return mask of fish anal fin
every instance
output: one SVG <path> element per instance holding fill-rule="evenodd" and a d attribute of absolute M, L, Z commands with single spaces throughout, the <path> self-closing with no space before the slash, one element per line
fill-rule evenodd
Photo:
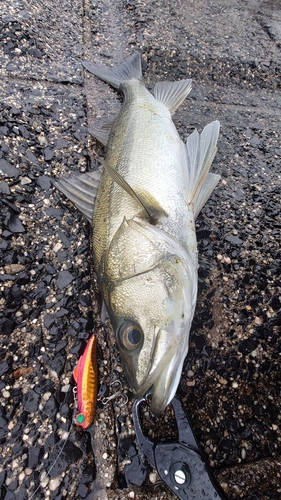
<path fill-rule="evenodd" d="M 156 99 L 168 108 L 172 115 L 185 99 L 191 90 L 192 80 L 186 80 L 176 81 L 175 82 L 165 81 L 158 82 L 155 86 L 154 91 L 154 95 Z"/>
<path fill-rule="evenodd" d="M 57 181 L 53 181 L 54 186 L 61 191 L 69 200 L 73 202 L 80 212 L 82 212 L 91 223 L 92 221 L 95 199 L 98 191 L 101 175 L 101 171 L 94 171 L 83 174 L 73 175 L 67 178 L 62 178 Z"/>

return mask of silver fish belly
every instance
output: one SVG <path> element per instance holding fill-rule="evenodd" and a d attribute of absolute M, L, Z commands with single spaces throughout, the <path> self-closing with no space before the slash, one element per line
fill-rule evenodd
<path fill-rule="evenodd" d="M 195 129 L 184 145 L 170 116 L 183 101 L 191 89 L 191 81 L 159 82 L 154 89 L 154 96 L 147 90 L 141 80 L 141 60 L 139 54 L 135 54 L 116 69 L 84 62 L 85 67 L 95 75 L 124 93 L 124 102 L 121 110 L 111 127 L 107 126 L 90 131 L 106 145 L 106 159 L 100 159 L 103 168 L 102 173 L 92 172 L 58 181 L 56 185 L 86 216 L 93 224 L 93 243 L 94 263 L 106 308 L 115 332 L 123 366 L 129 386 L 137 396 L 143 396 L 148 389 L 153 386 L 151 409 L 156 414 L 162 413 L 176 392 L 189 343 L 189 333 L 196 304 L 197 290 L 197 246 L 195 230 L 195 219 L 221 177 L 208 172 L 215 154 L 220 122 L 215 121 L 205 127 L 200 135 Z"/>

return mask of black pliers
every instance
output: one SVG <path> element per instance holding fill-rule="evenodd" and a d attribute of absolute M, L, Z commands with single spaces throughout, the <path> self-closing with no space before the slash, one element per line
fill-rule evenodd
<path fill-rule="evenodd" d="M 143 398 L 139 399 L 134 402 L 133 409 L 133 416 L 134 424 L 138 445 L 153 467 L 157 469 L 158 474 L 163 481 L 173 492 L 177 497 L 183 500 L 227 500 L 220 487 L 216 485 L 200 451 L 193 433 L 190 423 L 178 398 L 175 396 L 171 402 L 173 409 L 178 431 L 178 441 L 174 442 L 167 441 L 154 443 L 143 434 L 140 416 L 140 406 L 147 403 L 147 395 Z"/>

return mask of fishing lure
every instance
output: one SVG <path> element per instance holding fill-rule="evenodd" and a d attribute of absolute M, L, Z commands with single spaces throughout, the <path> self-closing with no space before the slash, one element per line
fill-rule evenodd
<path fill-rule="evenodd" d="M 93 423 L 97 398 L 98 380 L 98 373 L 96 352 L 97 342 L 97 337 L 92 334 L 83 353 L 79 359 L 78 363 L 73 372 L 73 376 L 77 385 L 76 389 L 77 407 L 78 411 L 74 417 L 74 423 L 79 426 L 84 430 L 88 428 Z"/>

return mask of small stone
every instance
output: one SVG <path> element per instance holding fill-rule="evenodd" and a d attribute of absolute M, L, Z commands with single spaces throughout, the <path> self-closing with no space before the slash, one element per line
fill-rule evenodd
<path fill-rule="evenodd" d="M 235 389 L 238 388 L 238 384 L 237 381 L 233 381 L 232 383 L 232 387 Z"/>
<path fill-rule="evenodd" d="M 53 249 L 54 253 L 57 253 L 60 249 L 61 251 L 62 246 L 63 245 L 59 242 L 57 243 L 56 244 Z"/>
<path fill-rule="evenodd" d="M 68 271 L 60 271 L 58 276 L 57 283 L 58 288 L 62 290 L 63 289 L 67 287 L 73 280 L 74 278 L 70 272 Z"/>
<path fill-rule="evenodd" d="M 38 177 L 37 182 L 40 187 L 44 190 L 48 190 L 51 186 L 51 181 L 49 177 L 44 175 L 42 175 Z"/>
<path fill-rule="evenodd" d="M 0 159 L 0 171 L 2 171 L 2 173 L 8 177 L 17 177 L 20 175 L 21 171 L 20 169 L 16 168 L 9 163 L 9 162 L 4 159 Z"/>
<path fill-rule="evenodd" d="M 53 158 L 54 154 L 52 150 L 48 148 L 47 147 L 44 151 L 44 157 L 46 161 L 50 161 Z"/>
<path fill-rule="evenodd" d="M 25 228 L 21 222 L 18 216 L 19 215 L 13 214 L 15 213 L 11 213 L 6 217 L 5 222 L 6 227 L 7 225 L 8 230 L 12 232 L 13 233 L 23 233 L 25 232 Z"/>
<path fill-rule="evenodd" d="M 4 375 L 5 373 L 9 372 L 9 371 L 11 368 L 11 363 L 10 363 L 6 360 L 4 360 L 4 361 L 0 363 L 0 376 Z"/>
<path fill-rule="evenodd" d="M 263 324 L 263 319 L 260 317 L 255 317 L 254 319 L 254 323 L 259 326 Z"/>
<path fill-rule="evenodd" d="M 3 317 L 0 320 L 0 333 L 3 335 L 9 335 L 14 330 L 15 324 L 12 320 L 11 320 L 7 318 Z"/>
<path fill-rule="evenodd" d="M 21 482 L 23 481 L 25 477 L 25 473 L 23 472 L 21 472 L 18 477 L 20 483 Z"/>
<path fill-rule="evenodd" d="M 51 479 L 48 486 L 50 490 L 50 491 L 54 491 L 59 487 L 61 480 L 61 478 L 60 477 L 56 477 L 58 478 Z"/>
<path fill-rule="evenodd" d="M 157 475 L 156 472 L 152 472 L 149 474 L 149 478 L 150 482 L 154 484 L 155 483 L 157 479 Z"/>
<path fill-rule="evenodd" d="M 13 275 L 25 270 L 25 266 L 21 264 L 9 264 L 4 267 L 4 269 L 7 274 L 11 274 Z"/>
<path fill-rule="evenodd" d="M 10 189 L 8 184 L 4 181 L 2 182 L 0 182 L 0 193 L 5 194 L 10 194 Z"/>
<path fill-rule="evenodd" d="M 131 491 L 130 493 L 129 491 L 128 498 L 134 499 L 135 498 L 135 494 L 134 491 Z"/>
<path fill-rule="evenodd" d="M 239 246 L 243 243 L 243 239 L 242 241 L 238 236 L 233 235 L 229 235 L 225 237 L 225 241 L 226 240 L 232 244 L 235 245 Z"/>
<path fill-rule="evenodd" d="M 196 385 L 196 381 L 194 380 L 190 380 L 192 381 L 187 381 L 187 386 L 192 387 L 194 387 Z"/>
<path fill-rule="evenodd" d="M 21 185 L 26 185 L 32 183 L 32 180 L 28 177 L 24 176 L 26 177 L 22 177 L 21 180 Z"/>
<path fill-rule="evenodd" d="M 56 143 L 55 148 L 56 149 L 68 148 L 69 146 L 69 144 L 63 139 L 58 139 Z"/>
<path fill-rule="evenodd" d="M 26 152 L 26 156 L 31 163 L 34 164 L 38 164 L 38 161 L 35 155 L 29 150 Z"/>
<path fill-rule="evenodd" d="M 31 413 L 33 413 L 37 411 L 39 402 L 39 396 L 35 391 L 31 390 L 28 391 L 28 392 L 23 395 L 23 405 L 25 409 Z"/>

